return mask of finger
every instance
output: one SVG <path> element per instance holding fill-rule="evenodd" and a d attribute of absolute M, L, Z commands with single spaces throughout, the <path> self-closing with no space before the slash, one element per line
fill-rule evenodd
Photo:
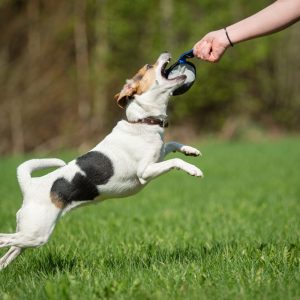
<path fill-rule="evenodd" d="M 214 49 L 210 54 L 210 56 L 209 61 L 214 62 L 218 62 L 221 58 L 226 50 L 226 48 L 216 48 L 218 49 Z"/>
<path fill-rule="evenodd" d="M 212 48 L 211 43 L 206 42 L 202 47 L 200 56 L 201 56 L 202 59 L 207 60 L 209 59 L 211 51 L 212 51 Z"/>
<path fill-rule="evenodd" d="M 203 40 L 201 40 L 195 44 L 193 48 L 193 52 L 196 58 L 197 57 L 199 60 L 201 57 L 201 50 L 203 47 L 203 46 L 206 42 L 206 41 L 202 39 Z"/>
<path fill-rule="evenodd" d="M 220 57 L 217 56 L 213 54 L 211 54 L 209 58 L 208 57 L 207 61 L 212 62 L 214 63 L 219 61 Z"/>

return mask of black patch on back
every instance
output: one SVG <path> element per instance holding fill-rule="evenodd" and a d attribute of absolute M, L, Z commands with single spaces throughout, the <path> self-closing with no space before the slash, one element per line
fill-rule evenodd
<path fill-rule="evenodd" d="M 76 164 L 85 172 L 87 177 L 90 181 L 96 185 L 105 184 L 106 184 L 113 175 L 114 173 L 113 166 L 111 161 L 107 156 L 100 152 L 96 151 L 91 151 L 80 157 L 76 160 Z"/>
<path fill-rule="evenodd" d="M 76 173 L 74 177 L 71 182 L 70 182 L 63 178 L 58 178 L 53 184 L 51 190 L 51 194 L 55 193 L 59 199 L 63 202 L 64 206 L 73 201 L 77 201 L 92 200 L 99 195 L 99 193 L 95 185 L 84 176 L 80 173 Z"/>
<path fill-rule="evenodd" d="M 63 208 L 68 204 L 73 201 L 77 201 L 92 200 L 100 194 L 97 188 L 97 185 L 103 184 L 107 183 L 114 173 L 113 167 L 112 163 L 108 157 L 101 153 L 96 151 L 92 151 L 80 157 L 76 160 L 76 164 L 85 172 L 86 176 L 85 176 L 77 172 L 71 182 L 62 177 L 55 180 L 52 186 L 51 190 L 51 194 L 55 200 L 61 202 Z"/>

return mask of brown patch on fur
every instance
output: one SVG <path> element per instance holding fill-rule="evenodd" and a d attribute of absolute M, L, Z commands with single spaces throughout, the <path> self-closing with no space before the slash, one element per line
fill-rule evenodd
<path fill-rule="evenodd" d="M 155 80 L 155 72 L 157 65 L 156 63 L 154 66 L 146 65 L 141 68 L 133 77 L 132 79 L 128 80 L 127 81 L 120 93 L 116 94 L 114 98 L 117 102 L 117 103 L 121 108 L 125 108 L 129 99 L 135 94 L 141 95 L 145 92 L 151 87 Z"/>
<path fill-rule="evenodd" d="M 65 208 L 65 204 L 64 202 L 56 193 L 52 192 L 50 194 L 51 201 L 56 207 L 60 209 L 64 209 Z"/>
<path fill-rule="evenodd" d="M 148 90 L 153 84 L 155 81 L 155 67 L 148 69 L 147 66 L 143 66 L 144 72 L 142 78 L 139 80 L 138 81 L 137 94 L 142 94 Z"/>

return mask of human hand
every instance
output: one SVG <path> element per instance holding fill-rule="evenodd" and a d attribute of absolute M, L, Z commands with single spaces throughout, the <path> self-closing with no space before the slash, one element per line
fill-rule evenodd
<path fill-rule="evenodd" d="M 226 50 L 230 45 L 229 41 L 227 37 L 224 29 L 219 29 L 221 30 L 214 31 L 207 34 L 199 41 L 195 44 L 193 48 L 193 52 L 195 56 L 196 57 L 203 60 L 211 62 L 218 62 Z"/>

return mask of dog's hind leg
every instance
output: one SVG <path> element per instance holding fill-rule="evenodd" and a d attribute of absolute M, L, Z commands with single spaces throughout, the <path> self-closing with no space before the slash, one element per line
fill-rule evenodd
<path fill-rule="evenodd" d="M 47 242 L 49 238 L 52 231 L 51 229 L 47 234 L 43 232 L 43 233 L 38 232 L 40 231 L 32 232 L 22 232 L 22 231 L 12 234 L 0 235 L 0 248 L 16 246 L 22 248 L 37 247 L 41 246 Z"/>
<path fill-rule="evenodd" d="M 22 252 L 23 248 L 33 247 L 37 247 L 41 246 L 47 242 L 54 228 L 55 223 L 54 219 L 50 220 L 44 217 L 45 222 L 43 224 L 41 215 L 38 219 L 36 216 L 32 215 L 30 219 L 26 211 L 20 211 L 19 217 L 20 215 L 18 226 L 19 231 L 15 233 L 11 234 L 0 234 L 0 248 L 7 247 L 11 247 L 8 251 L 0 260 L 0 270 L 4 269 L 10 263 Z"/>
<path fill-rule="evenodd" d="M 60 214 L 61 209 L 60 211 L 54 206 L 43 205 L 32 203 L 23 206 L 19 211 L 17 215 L 17 232 L 12 234 L 0 234 L 0 248 L 6 247 L 10 247 L 14 246 L 19 248 L 38 247 L 46 243 L 48 240 L 55 226 L 56 221 Z"/>
<path fill-rule="evenodd" d="M 7 234 L 0 234 L 0 248 L 16 246 L 19 247 L 29 247 L 27 246 L 26 245 L 26 240 L 30 240 L 30 238 L 26 237 L 27 236 L 21 233 L 23 232 L 15 232 L 17 233 Z"/>
<path fill-rule="evenodd" d="M 0 248 L 6 247 L 10 245 L 8 244 L 11 240 L 10 239 L 11 236 L 15 234 L 0 234 Z"/>
<path fill-rule="evenodd" d="M 13 246 L 8 251 L 0 260 L 0 270 L 4 269 L 6 267 L 22 252 L 22 248 Z"/>

